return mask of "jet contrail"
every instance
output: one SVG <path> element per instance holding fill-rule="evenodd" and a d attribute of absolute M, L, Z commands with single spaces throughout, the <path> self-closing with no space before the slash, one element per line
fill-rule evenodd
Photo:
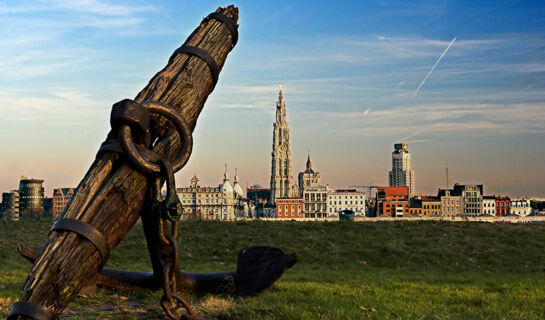
<path fill-rule="evenodd" d="M 416 90 L 412 94 L 410 99 L 414 98 L 415 94 L 416 95 L 427 80 L 433 71 L 434 71 L 438 64 L 444 56 L 451 46 L 452 46 L 456 39 L 456 37 L 454 37 L 440 56 L 432 67 L 431 69 L 419 85 Z"/>

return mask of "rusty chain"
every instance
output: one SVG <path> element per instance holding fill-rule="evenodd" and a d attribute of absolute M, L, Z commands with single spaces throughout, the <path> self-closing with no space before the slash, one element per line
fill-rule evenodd
<path fill-rule="evenodd" d="M 156 177 L 154 187 L 154 201 L 152 208 L 159 223 L 157 223 L 160 246 L 159 259 L 163 269 L 163 295 L 160 301 L 161 306 L 166 315 L 173 319 L 178 319 L 176 316 L 176 311 L 183 307 L 186 311 L 188 316 L 195 315 L 188 304 L 176 290 L 176 271 L 178 270 L 179 256 L 177 241 L 178 222 L 182 212 L 181 204 L 175 192 L 174 177 L 173 168 L 169 161 L 162 159 L 159 163 L 163 173 L 166 177 L 167 193 L 164 201 L 161 196 L 161 178 Z M 170 231 L 168 225 L 170 222 Z"/>
<path fill-rule="evenodd" d="M 163 295 L 160 300 L 160 305 L 167 316 L 171 319 L 203 319 L 196 316 L 189 305 L 176 289 L 179 258 L 177 239 L 178 222 L 182 214 L 182 206 L 176 194 L 174 173 L 182 168 L 187 162 L 192 150 L 192 137 L 190 127 L 183 117 L 168 105 L 151 101 L 146 101 L 139 103 L 126 99 L 114 105 L 111 116 L 112 132 L 99 151 L 116 151 L 124 154 L 133 166 L 142 173 L 153 178 L 151 211 L 157 221 L 159 250 L 158 254 L 159 262 L 162 267 L 162 273 L 159 277 L 163 287 Z M 172 164 L 168 159 L 169 155 L 156 161 L 159 157 L 153 153 L 149 131 L 150 114 L 158 114 L 164 117 L 172 123 L 176 131 L 173 135 L 178 133 L 181 144 L 180 151 Z M 166 198 L 162 199 L 161 188 L 164 180 L 167 188 Z M 177 315 L 182 308 L 186 310 L 186 314 Z"/>

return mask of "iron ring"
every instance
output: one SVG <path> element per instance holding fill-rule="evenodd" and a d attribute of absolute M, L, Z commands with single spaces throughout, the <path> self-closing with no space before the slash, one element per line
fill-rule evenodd
<path fill-rule="evenodd" d="M 180 138 L 181 145 L 181 149 L 177 157 L 172 164 L 173 171 L 176 172 L 180 170 L 187 162 L 191 153 L 193 143 L 191 131 L 189 125 L 182 116 L 178 114 L 175 110 L 165 104 L 151 101 L 145 101 L 140 103 L 151 111 L 149 112 L 161 115 L 168 119 L 174 126 Z M 119 135 L 123 148 L 134 165 L 141 171 L 146 174 L 160 174 L 162 170 L 160 165 L 152 162 L 144 157 L 137 146 L 133 142 L 131 130 L 128 125 L 123 125 L 119 131 Z"/>

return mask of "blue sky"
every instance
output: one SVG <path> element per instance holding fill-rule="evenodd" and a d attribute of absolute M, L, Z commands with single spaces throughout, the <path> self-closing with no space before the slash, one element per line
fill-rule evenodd
<path fill-rule="evenodd" d="M 269 184 L 272 125 L 275 100 L 282 83 L 291 129 L 294 172 L 302 171 L 310 148 L 314 167 L 333 188 L 372 182 L 386 185 L 393 143 L 406 141 L 413 156 L 417 192 L 432 193 L 445 184 L 444 163 L 448 159 L 451 182 L 483 183 L 487 194 L 501 193 L 516 196 L 545 196 L 545 5 L 537 1 L 283 1 L 239 1 L 239 42 L 228 58 L 218 84 L 207 103 L 194 133 L 195 149 L 188 165 L 177 175 L 178 185 L 186 185 L 196 171 L 204 184 L 215 185 L 221 181 L 224 163 L 237 168 L 243 184 Z M 45 179 L 47 195 L 57 186 L 75 186 L 84 175 L 108 129 L 109 109 L 114 102 L 135 96 L 207 14 L 231 2 L 217 1 L 0 1 L 0 135 L 0 191 L 16 188 L 20 174 Z M 457 38 L 419 91 L 414 92 L 453 38 Z"/>

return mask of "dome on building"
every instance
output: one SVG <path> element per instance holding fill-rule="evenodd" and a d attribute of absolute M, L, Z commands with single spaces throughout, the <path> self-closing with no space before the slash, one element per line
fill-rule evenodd
<path fill-rule="evenodd" d="M 233 189 L 235 194 L 240 197 L 242 198 L 243 196 L 243 191 L 239 183 L 237 171 L 236 167 L 235 170 L 234 185 Z"/>
<path fill-rule="evenodd" d="M 220 192 L 224 193 L 233 193 L 233 188 L 230 183 L 227 171 L 227 165 L 225 165 L 225 170 L 223 183 L 220 186 Z"/>

